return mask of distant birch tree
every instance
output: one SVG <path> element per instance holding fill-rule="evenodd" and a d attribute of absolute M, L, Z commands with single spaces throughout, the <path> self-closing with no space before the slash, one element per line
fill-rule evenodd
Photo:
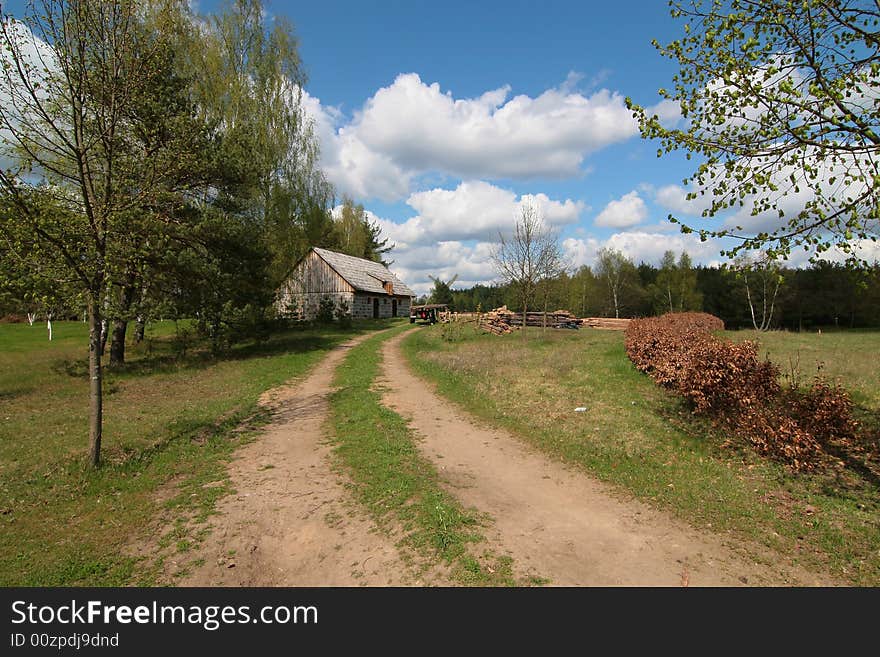
<path fill-rule="evenodd" d="M 742 254 L 735 259 L 734 268 L 744 285 L 752 323 L 756 331 L 766 331 L 771 328 L 775 309 L 778 292 L 784 280 L 780 265 L 765 253 L 761 252 L 756 255 Z"/>
<path fill-rule="evenodd" d="M 499 241 L 492 255 L 492 259 L 499 277 L 504 284 L 509 285 L 522 309 L 523 326 L 525 330 L 527 312 L 535 297 L 542 281 L 559 275 L 564 269 L 564 259 L 559 244 L 558 234 L 545 224 L 537 208 L 527 203 L 522 205 L 520 214 L 516 221 L 512 235 L 499 234 Z"/>
<path fill-rule="evenodd" d="M 615 317 L 619 319 L 621 310 L 624 305 L 624 297 L 629 287 L 633 286 L 637 275 L 634 264 L 622 252 L 607 247 L 599 250 L 597 255 L 596 276 L 605 282 Z"/>

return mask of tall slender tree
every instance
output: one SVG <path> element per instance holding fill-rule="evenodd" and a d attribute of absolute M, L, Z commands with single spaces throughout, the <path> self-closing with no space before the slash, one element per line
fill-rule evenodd
<path fill-rule="evenodd" d="M 607 247 L 600 250 L 597 255 L 596 276 L 604 282 L 607 289 L 610 308 L 616 318 L 620 317 L 621 312 L 627 307 L 631 307 L 635 296 L 641 292 L 636 268 L 632 261 L 621 252 Z"/>
<path fill-rule="evenodd" d="M 175 86 L 174 58 L 175 44 L 168 31 L 152 29 L 145 24 L 148 16 L 170 20 L 181 7 L 174 3 L 42 0 L 34 3 L 22 20 L 0 14 L 0 49 L 3 58 L 0 84 L 4 101 L 0 107 L 1 148 L 14 167 L 0 172 L 0 193 L 16 211 L 0 228 L 19 257 L 37 263 L 52 263 L 50 276 L 65 276 L 76 283 L 86 305 L 89 324 L 89 462 L 96 467 L 100 462 L 103 410 L 101 333 L 108 290 L 117 283 L 154 232 L 172 218 L 178 193 L 189 187 L 206 145 L 205 134 L 183 103 L 145 105 L 146 99 L 157 99 L 157 90 Z M 156 122 L 148 115 L 159 107 L 167 132 L 155 132 Z M 153 147 L 145 151 L 143 135 L 150 133 Z M 142 221 L 143 208 L 154 210 Z M 168 118 L 173 113 L 180 122 Z"/>
<path fill-rule="evenodd" d="M 702 296 L 697 287 L 697 279 L 690 256 L 685 252 L 681 253 L 676 263 L 674 251 L 665 251 L 656 280 L 648 289 L 652 292 L 654 309 L 655 313 L 666 312 L 676 312 L 700 310 L 702 306 Z"/>
<path fill-rule="evenodd" d="M 756 254 L 741 254 L 734 262 L 734 269 L 744 282 L 745 292 L 752 324 L 756 331 L 767 331 L 772 327 L 777 298 L 781 286 L 784 280 L 780 265 L 764 252 Z"/>

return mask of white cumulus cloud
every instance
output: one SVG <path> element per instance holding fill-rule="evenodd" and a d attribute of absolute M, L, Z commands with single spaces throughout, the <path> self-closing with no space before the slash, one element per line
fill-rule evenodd
<path fill-rule="evenodd" d="M 644 201 L 639 195 L 637 191 L 632 191 L 620 198 L 609 202 L 596 218 L 594 222 L 597 226 L 621 228 L 637 225 L 648 217 L 648 209 Z"/>
<path fill-rule="evenodd" d="M 463 179 L 526 179 L 540 177 L 562 178 L 583 175 L 585 158 L 592 152 L 639 134 L 635 121 L 625 106 L 623 95 L 603 89 L 588 95 L 575 91 L 570 80 L 535 97 L 512 94 L 509 85 L 490 90 L 475 98 L 455 98 L 450 91 L 443 92 L 438 83 L 426 84 L 416 73 L 400 74 L 391 85 L 381 88 L 347 121 L 337 110 L 323 106 L 316 98 L 308 97 L 306 105 L 315 121 L 322 148 L 322 162 L 329 178 L 341 192 L 361 198 L 378 198 L 389 201 L 404 199 L 414 176 L 432 171 Z"/>
<path fill-rule="evenodd" d="M 591 266 L 595 264 L 597 252 L 602 248 L 609 248 L 620 252 L 637 264 L 643 261 L 651 264 L 658 265 L 665 251 L 671 250 L 678 254 L 686 251 L 696 263 L 711 265 L 725 261 L 718 255 L 723 246 L 720 241 L 710 239 L 702 243 L 696 234 L 682 234 L 672 235 L 662 232 L 629 231 L 616 233 L 603 240 L 592 238 L 570 238 L 563 241 L 562 248 L 575 268 L 584 265 Z"/>
<path fill-rule="evenodd" d="M 543 193 L 517 196 L 515 192 L 495 186 L 484 181 L 464 181 L 453 190 L 438 188 L 411 194 L 407 202 L 418 214 L 402 223 L 379 220 L 384 233 L 400 246 L 411 246 L 466 240 L 493 241 L 497 239 L 499 231 L 510 231 L 514 225 L 523 204 L 533 205 L 550 226 L 560 226 L 576 222 L 584 206 L 582 202 L 569 199 L 562 201 L 553 200 Z"/>
<path fill-rule="evenodd" d="M 496 274 L 492 258 L 493 244 L 486 242 L 480 242 L 470 245 L 457 241 L 445 241 L 429 246 L 417 246 L 393 251 L 394 263 L 391 268 L 398 275 L 418 294 L 427 294 L 433 285 L 430 276 L 446 281 L 456 278 L 453 288 L 467 288 L 480 283 L 488 283 L 494 280 Z"/>

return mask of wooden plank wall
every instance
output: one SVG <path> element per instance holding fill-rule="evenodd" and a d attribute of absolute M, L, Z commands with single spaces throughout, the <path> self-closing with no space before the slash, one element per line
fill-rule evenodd
<path fill-rule="evenodd" d="M 310 252 L 300 263 L 279 291 L 277 306 L 280 313 L 296 319 L 312 319 L 316 314 L 322 297 L 332 298 L 337 306 L 343 300 L 348 307 L 349 313 L 356 318 L 372 318 L 372 298 L 379 297 L 379 317 L 390 317 L 392 308 L 391 296 L 374 293 L 357 292 L 322 259 L 315 252 Z M 397 297 L 398 301 L 397 317 L 408 317 L 410 308 L 410 297 Z"/>
<path fill-rule="evenodd" d="M 313 250 L 300 264 L 292 275 L 293 283 L 298 287 L 297 292 L 316 293 L 331 293 L 354 292 L 352 286 L 348 283 L 319 256 Z"/>
<path fill-rule="evenodd" d="M 276 303 L 278 310 L 283 314 L 289 314 L 310 316 L 314 311 L 312 307 L 316 307 L 319 298 L 324 295 L 345 299 L 350 302 L 354 292 L 353 288 L 322 259 L 312 250 L 297 266 L 280 289 Z"/>

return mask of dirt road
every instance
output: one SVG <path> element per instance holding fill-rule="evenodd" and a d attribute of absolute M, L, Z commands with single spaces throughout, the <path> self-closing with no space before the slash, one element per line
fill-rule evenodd
<path fill-rule="evenodd" d="M 353 506 L 341 475 L 331 468 L 330 450 L 324 432 L 333 372 L 348 350 L 367 336 L 360 337 L 334 349 L 303 381 L 274 390 L 261 401 L 277 410 L 275 418 L 256 439 L 239 450 L 229 467 L 232 485 L 237 492 L 219 501 L 210 532 L 194 557 L 204 562 L 178 584 L 186 586 L 317 586 L 400 585 L 421 584 L 404 565 L 392 540 L 379 532 L 364 510 Z"/>
<path fill-rule="evenodd" d="M 832 583 L 792 566 L 759 564 L 732 550 L 720 537 L 701 533 L 637 501 L 627 499 L 586 474 L 544 456 L 507 432 L 486 428 L 434 393 L 430 386 L 410 372 L 399 349 L 404 333 L 383 344 L 383 372 L 384 402 L 406 418 L 419 418 L 414 427 L 423 439 L 420 444 L 424 454 L 434 462 L 450 490 L 466 506 L 473 506 L 495 519 L 485 533 L 496 552 L 510 554 L 521 573 L 547 577 L 553 585 L 723 586 L 748 585 L 808 585 Z M 749 546 L 749 553 L 760 553 L 758 546 Z"/>

